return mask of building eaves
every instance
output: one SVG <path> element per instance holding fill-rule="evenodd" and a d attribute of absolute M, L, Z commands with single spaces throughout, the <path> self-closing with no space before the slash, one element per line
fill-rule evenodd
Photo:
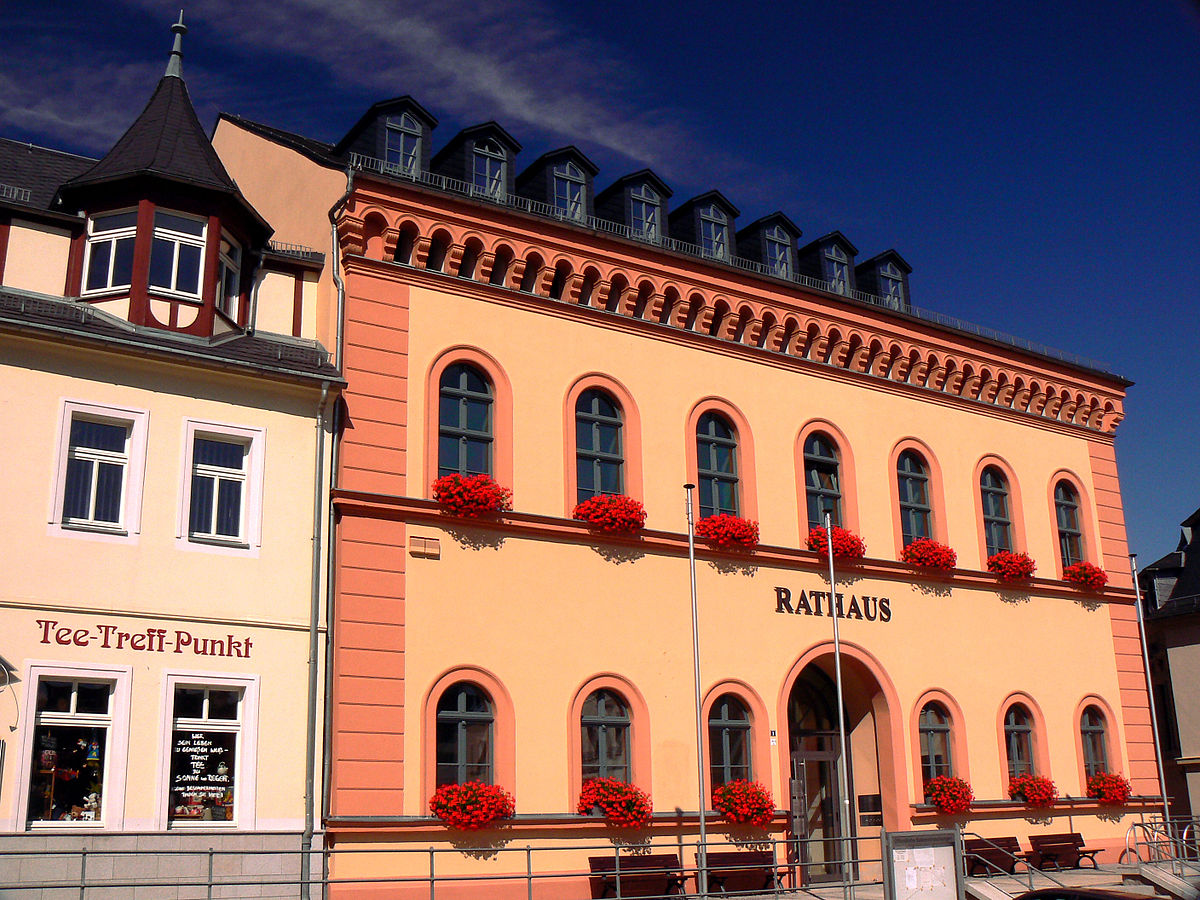
<path fill-rule="evenodd" d="M 0 198 L 6 205 L 44 211 L 52 211 L 54 198 L 60 186 L 65 182 L 77 177 L 96 164 L 98 160 L 0 137 Z"/>

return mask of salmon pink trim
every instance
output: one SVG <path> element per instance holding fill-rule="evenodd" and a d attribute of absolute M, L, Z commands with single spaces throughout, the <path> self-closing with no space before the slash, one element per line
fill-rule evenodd
<path fill-rule="evenodd" d="M 727 401 L 714 397 L 708 397 L 698 402 L 692 409 L 687 420 L 685 436 L 685 452 L 689 482 L 698 485 L 697 440 L 698 421 L 706 412 L 717 412 L 726 417 L 736 433 L 738 442 L 736 459 L 738 482 L 738 517 L 758 522 L 758 514 L 754 445 L 752 433 L 748 421 L 739 409 Z"/>
<path fill-rule="evenodd" d="M 589 373 L 578 378 L 571 386 L 564 399 L 563 417 L 565 492 L 564 512 L 569 517 L 576 506 L 578 485 L 576 459 L 577 449 L 575 418 L 575 406 L 581 394 L 590 389 L 597 388 L 611 395 L 621 409 L 622 419 L 622 439 L 624 494 L 644 503 L 642 465 L 642 446 L 640 413 L 631 393 L 616 379 L 601 373 Z"/>
<path fill-rule="evenodd" d="M 651 767 L 650 714 L 644 698 L 631 681 L 613 672 L 592 676 L 577 689 L 570 705 L 568 717 L 568 796 L 565 800 L 564 809 L 574 810 L 582 785 L 582 737 L 581 726 L 582 708 L 588 696 L 594 691 L 605 689 L 619 693 L 627 703 L 630 717 L 629 744 L 632 783 L 649 794 L 653 785 Z"/>

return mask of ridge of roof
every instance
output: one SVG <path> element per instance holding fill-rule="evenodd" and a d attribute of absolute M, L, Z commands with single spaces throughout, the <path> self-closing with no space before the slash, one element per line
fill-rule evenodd
<path fill-rule="evenodd" d="M 343 163 L 335 155 L 335 145 L 314 139 L 237 115 L 223 112 L 218 115 L 218 123 L 224 120 L 267 139 L 291 148 L 318 163 L 337 168 L 343 168 Z"/>

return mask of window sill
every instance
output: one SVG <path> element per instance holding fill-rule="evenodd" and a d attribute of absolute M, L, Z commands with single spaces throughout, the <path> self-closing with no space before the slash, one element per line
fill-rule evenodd
<path fill-rule="evenodd" d="M 200 535 L 188 535 L 187 541 L 194 544 L 238 550 L 250 550 L 250 544 L 237 539 L 224 539 L 219 537 L 215 537 Z"/>
<path fill-rule="evenodd" d="M 167 289 L 152 286 L 148 288 L 148 295 L 153 299 L 157 299 L 188 303 L 197 306 L 203 306 L 203 298 L 195 295 L 173 292 Z"/>
<path fill-rule="evenodd" d="M 61 528 L 65 530 L 108 535 L 119 537 L 129 537 L 128 530 L 118 526 L 110 526 L 102 524 L 98 524 L 74 522 L 64 522 L 58 523 Z"/>
<path fill-rule="evenodd" d="M 80 298 L 90 300 L 113 297 L 117 298 L 127 296 L 131 289 L 131 285 L 119 285 L 108 287 L 82 290 L 80 294 Z"/>

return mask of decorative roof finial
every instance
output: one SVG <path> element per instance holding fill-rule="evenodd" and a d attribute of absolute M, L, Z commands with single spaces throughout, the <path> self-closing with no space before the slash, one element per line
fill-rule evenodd
<path fill-rule="evenodd" d="M 183 11 L 181 8 L 178 22 L 171 26 L 171 30 L 175 35 L 174 42 L 164 77 L 175 77 L 182 78 L 182 37 L 188 31 L 183 21 Z"/>

